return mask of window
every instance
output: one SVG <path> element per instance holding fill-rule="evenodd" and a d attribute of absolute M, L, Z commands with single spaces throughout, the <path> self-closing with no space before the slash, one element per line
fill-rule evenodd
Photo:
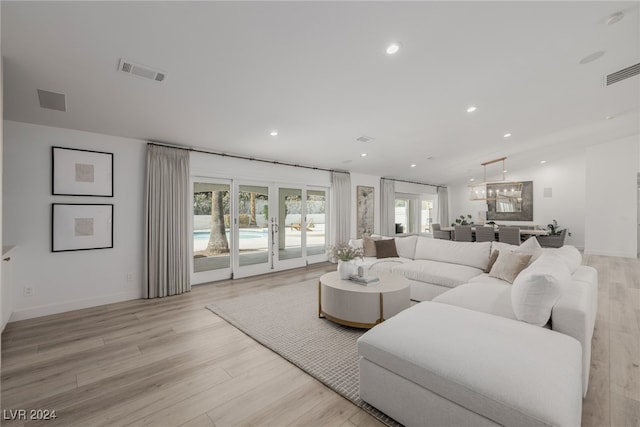
<path fill-rule="evenodd" d="M 396 193 L 395 204 L 395 212 L 396 234 L 405 233 L 417 234 L 422 233 L 431 233 L 431 224 L 434 222 L 435 202 L 437 195 L 427 194 L 410 194 Z"/>

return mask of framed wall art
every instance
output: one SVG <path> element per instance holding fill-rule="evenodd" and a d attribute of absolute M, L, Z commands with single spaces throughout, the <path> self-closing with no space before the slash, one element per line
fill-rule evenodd
<path fill-rule="evenodd" d="M 52 195 L 83 196 L 113 197 L 113 153 L 58 147 L 52 147 Z"/>
<path fill-rule="evenodd" d="M 375 191 L 374 187 L 362 186 L 357 186 L 357 233 L 356 238 L 360 239 L 365 236 L 370 236 L 374 231 L 374 203 Z"/>
<path fill-rule="evenodd" d="M 500 221 L 506 220 L 513 221 L 533 221 L 533 181 L 523 181 L 520 194 L 513 196 L 508 191 L 513 185 L 500 183 L 492 184 L 487 184 L 487 191 L 491 190 L 495 194 L 502 192 L 506 196 L 500 196 L 496 199 L 487 201 L 488 210 L 487 215 L 487 220 Z"/>
<path fill-rule="evenodd" d="M 113 248 L 113 204 L 77 204 L 56 203 L 52 205 L 52 252 L 72 251 Z"/>

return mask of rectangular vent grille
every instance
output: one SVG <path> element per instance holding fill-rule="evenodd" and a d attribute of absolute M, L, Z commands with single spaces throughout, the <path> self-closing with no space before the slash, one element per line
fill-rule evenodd
<path fill-rule="evenodd" d="M 40 107 L 43 108 L 66 112 L 66 97 L 64 94 L 38 89 L 37 91 Z"/>
<path fill-rule="evenodd" d="M 127 60 L 120 59 L 118 70 L 132 75 L 147 79 L 153 80 L 159 82 L 164 82 L 167 73 L 156 70 L 149 67 L 140 65 Z"/>
<path fill-rule="evenodd" d="M 628 67 L 606 76 L 606 85 L 608 86 L 612 84 L 616 83 L 620 81 L 640 74 L 640 63 L 636 64 Z"/>

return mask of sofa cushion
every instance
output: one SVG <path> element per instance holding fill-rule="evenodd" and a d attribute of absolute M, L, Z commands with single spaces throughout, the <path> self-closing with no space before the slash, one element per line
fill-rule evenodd
<path fill-rule="evenodd" d="M 452 305 L 507 318 L 517 320 L 512 307 L 510 285 L 502 280 L 495 280 L 497 281 L 474 282 L 461 285 L 442 294 L 434 298 L 432 301 Z"/>
<path fill-rule="evenodd" d="M 498 256 L 489 273 L 489 276 L 498 278 L 510 283 L 513 283 L 514 280 L 518 275 L 528 264 L 531 258 L 530 254 L 506 251 L 499 251 Z"/>
<path fill-rule="evenodd" d="M 575 272 L 582 263 L 582 256 L 577 248 L 570 245 L 566 245 L 556 249 L 553 253 L 562 259 L 568 267 L 571 274 Z"/>
<path fill-rule="evenodd" d="M 513 245 L 501 242 L 492 242 L 492 250 L 507 251 L 529 254 L 532 256 L 528 264 L 532 263 L 544 253 L 543 248 L 539 244 L 535 236 L 532 236 L 520 245 Z"/>
<path fill-rule="evenodd" d="M 491 242 L 464 242 L 450 241 L 419 236 L 416 246 L 415 259 L 438 261 L 469 266 L 484 270 L 487 266 L 490 254 Z"/>
<path fill-rule="evenodd" d="M 528 426 L 580 426 L 582 402 L 581 381 L 581 346 L 576 340 L 566 335 L 488 314 L 440 303 L 424 302 L 407 309 L 365 333 L 358 341 L 358 353 L 369 361 L 461 406 L 486 417 L 501 425 Z"/>
<path fill-rule="evenodd" d="M 411 262 L 413 261 L 411 259 L 403 258 L 388 258 L 378 259 L 375 257 L 363 257 L 362 263 L 369 268 L 370 275 L 374 275 L 376 274 L 371 274 L 376 272 L 391 273 L 393 268 L 398 265 Z"/>
<path fill-rule="evenodd" d="M 403 258 L 407 258 L 414 259 L 415 255 L 416 244 L 419 236 L 409 236 L 405 237 L 395 237 L 396 248 L 399 256 Z"/>
<path fill-rule="evenodd" d="M 407 278 L 412 280 L 429 283 L 451 288 L 455 287 L 468 282 L 472 278 L 482 273 L 480 269 L 468 266 L 428 260 L 416 260 L 410 263 L 400 264 L 393 267 L 393 273 L 403 275 Z"/>
<path fill-rule="evenodd" d="M 491 253 L 487 266 L 484 271 L 485 273 L 489 273 L 491 269 L 495 263 L 497 259 L 499 254 L 499 250 L 493 250 Z"/>
<path fill-rule="evenodd" d="M 388 240 L 378 240 L 374 241 L 376 250 L 376 258 L 380 259 L 381 258 L 386 258 L 399 257 L 398 253 L 396 249 L 395 241 L 393 238 Z"/>
<path fill-rule="evenodd" d="M 569 270 L 564 262 L 558 257 L 552 255 L 544 254 L 537 260 L 519 274 L 512 284 L 511 295 L 513 309 L 518 319 L 534 325 L 541 326 L 545 325 L 550 317 L 552 308 L 561 295 L 563 286 L 568 286 L 571 280 Z"/>
<path fill-rule="evenodd" d="M 367 257 L 376 257 L 377 255 L 375 243 L 375 241 L 380 240 L 380 238 L 368 237 L 364 237 L 363 240 L 364 256 Z"/>
<path fill-rule="evenodd" d="M 356 249 L 363 248 L 363 239 L 350 239 L 348 243 L 348 247 L 349 246 Z"/>

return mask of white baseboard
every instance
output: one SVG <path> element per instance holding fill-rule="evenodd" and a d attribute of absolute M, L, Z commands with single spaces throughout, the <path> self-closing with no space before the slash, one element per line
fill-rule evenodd
<path fill-rule="evenodd" d="M 632 258 L 637 258 L 637 253 L 633 252 L 617 251 L 612 251 L 590 250 L 585 250 L 584 253 L 586 255 L 609 256 L 613 257 Z"/>
<path fill-rule="evenodd" d="M 103 305 L 142 298 L 141 292 L 124 292 L 121 293 L 71 301 L 55 304 L 51 304 L 19 309 L 14 309 L 9 322 L 11 322 L 39 317 L 98 306 Z"/>

